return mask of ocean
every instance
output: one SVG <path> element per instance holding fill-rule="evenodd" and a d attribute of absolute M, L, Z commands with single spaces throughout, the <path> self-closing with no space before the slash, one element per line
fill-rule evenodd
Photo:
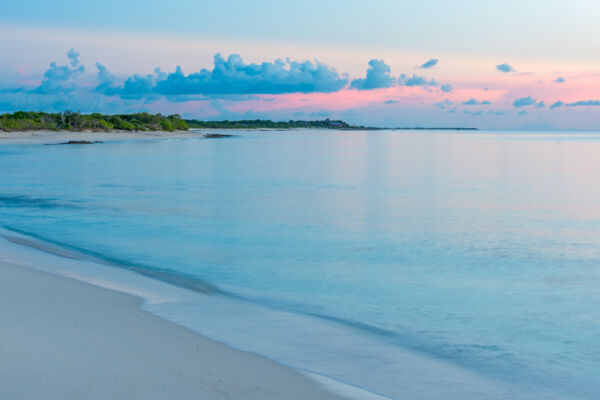
<path fill-rule="evenodd" d="M 200 137 L 117 140 L 91 145 L 4 144 L 0 146 L 0 260 L 46 270 L 141 296 L 146 310 L 239 349 L 254 352 L 293 367 L 395 399 L 598 399 L 600 390 L 600 133 L 580 132 L 329 131 L 302 130 L 296 131 L 240 131 L 230 138 L 209 139 Z"/>

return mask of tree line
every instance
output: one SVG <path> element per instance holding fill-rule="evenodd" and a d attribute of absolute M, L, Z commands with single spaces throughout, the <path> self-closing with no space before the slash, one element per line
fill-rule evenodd
<path fill-rule="evenodd" d="M 43 130 L 64 131 L 112 131 L 116 130 L 131 131 L 172 131 L 189 129 L 186 123 L 178 114 L 166 116 L 159 114 L 141 113 L 110 115 L 105 115 L 97 113 L 89 114 L 82 114 L 78 112 L 67 111 L 55 113 L 19 111 L 0 115 L 0 130 L 11 131 Z"/>
<path fill-rule="evenodd" d="M 19 111 L 0 115 L 0 131 L 23 131 L 40 130 L 63 131 L 167 131 L 188 130 L 189 128 L 204 129 L 338 129 L 346 130 L 367 129 L 376 129 L 360 126 L 350 125 L 344 121 L 327 119 L 323 120 L 299 120 L 277 121 L 257 119 L 253 120 L 238 120 L 206 121 L 191 119 L 183 119 L 180 115 L 176 114 L 165 116 L 161 114 L 141 113 L 106 115 L 98 113 L 86 114 L 70 111 L 55 113 L 24 111 Z"/>

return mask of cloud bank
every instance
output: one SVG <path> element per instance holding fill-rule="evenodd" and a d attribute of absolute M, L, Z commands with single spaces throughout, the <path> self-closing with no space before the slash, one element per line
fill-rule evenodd
<path fill-rule="evenodd" d="M 233 54 L 226 59 L 217 53 L 214 58 L 214 66 L 212 70 L 203 69 L 196 73 L 185 74 L 180 66 L 174 72 L 167 74 L 156 68 L 154 74 L 129 76 L 122 84 L 116 84 L 116 80 L 102 64 L 97 64 L 99 84 L 95 90 L 108 96 L 119 96 L 123 98 L 136 99 L 146 96 L 184 96 L 201 95 L 205 96 L 304 93 L 327 93 L 339 91 L 346 86 L 348 79 L 340 74 L 334 69 L 322 63 L 302 62 L 278 59 L 273 62 L 264 62 L 260 64 L 246 64 L 239 55 Z"/>
<path fill-rule="evenodd" d="M 348 75 L 338 73 L 336 69 L 320 62 L 283 60 L 279 58 L 272 62 L 246 63 L 238 54 L 233 54 L 226 58 L 217 53 L 214 57 L 214 65 L 212 69 L 205 69 L 187 74 L 178 66 L 173 73 L 164 73 L 157 67 L 152 74 L 134 74 L 124 78 L 112 74 L 106 66 L 98 62 L 95 64 L 97 83 L 91 90 L 92 93 L 129 100 L 140 100 L 153 101 L 158 98 L 165 98 L 176 102 L 202 98 L 263 95 L 280 95 L 298 93 L 308 94 L 317 93 L 334 93 L 348 88 L 364 91 L 400 86 L 413 87 L 439 87 L 442 92 L 451 92 L 454 88 L 449 84 L 441 85 L 433 79 L 429 79 L 415 74 L 411 76 L 402 73 L 397 79 L 391 75 L 391 69 L 383 60 L 373 59 L 369 61 L 365 77 L 352 80 L 349 85 Z M 77 89 L 84 90 L 81 85 L 77 85 L 76 80 L 85 70 L 79 61 L 79 54 L 72 48 L 67 54 L 68 64 L 62 65 L 53 62 L 45 73 L 43 80 L 39 86 L 28 91 L 35 94 L 46 95 L 67 94 Z M 26 89 L 22 88 L 0 88 L 0 92 L 15 93 Z M 425 68 L 431 68 L 437 64 L 437 59 L 432 59 L 421 66 Z"/>
<path fill-rule="evenodd" d="M 278 59 L 273 62 L 264 62 L 260 64 L 246 64 L 239 55 L 234 54 L 225 59 L 220 54 L 216 54 L 214 58 L 214 66 L 212 70 L 203 69 L 198 72 L 185 75 L 179 66 L 174 73 L 167 75 L 165 79 L 159 80 L 151 91 L 163 95 L 216 95 L 239 94 L 269 94 L 331 92 L 340 91 L 347 83 L 347 78 L 341 75 L 334 69 L 322 63 L 302 62 Z"/>

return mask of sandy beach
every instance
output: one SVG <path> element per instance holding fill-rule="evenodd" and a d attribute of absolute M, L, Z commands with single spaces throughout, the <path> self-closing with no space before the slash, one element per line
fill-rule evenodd
<path fill-rule="evenodd" d="M 297 371 L 256 355 L 235 350 L 225 345 L 209 340 L 186 329 L 140 310 L 141 300 L 135 297 L 45 273 L 0 263 L 0 318 L 2 325 L 0 332 L 0 398 L 5 399 L 295 399 L 341 399 L 326 391 L 311 379 Z"/>
<path fill-rule="evenodd" d="M 180 131 L 168 132 L 164 131 L 146 132 L 131 132 L 125 131 L 103 132 L 97 132 L 93 131 L 87 132 L 55 131 L 36 131 L 10 132 L 0 131 L 0 144 L 57 144 L 67 142 L 71 140 L 83 140 L 92 142 L 97 141 L 134 140 L 144 140 L 162 138 L 175 138 L 196 137 L 201 136 L 209 130 L 190 130 L 188 131 Z"/>

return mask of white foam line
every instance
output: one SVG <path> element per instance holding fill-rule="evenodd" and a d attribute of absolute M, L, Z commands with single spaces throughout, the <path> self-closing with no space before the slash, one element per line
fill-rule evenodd
<path fill-rule="evenodd" d="M 340 395 L 340 396 L 355 400 L 391 400 L 392 398 L 381 395 L 353 385 L 341 382 L 329 377 L 319 374 L 300 370 L 302 373 L 322 386 L 327 390 L 332 393 Z"/>

